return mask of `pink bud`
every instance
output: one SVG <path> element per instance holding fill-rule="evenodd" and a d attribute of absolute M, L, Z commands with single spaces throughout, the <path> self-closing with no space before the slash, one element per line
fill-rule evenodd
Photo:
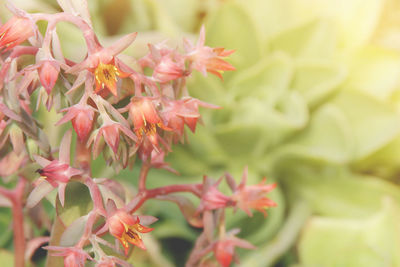
<path fill-rule="evenodd" d="M 92 110 L 85 110 L 81 109 L 77 114 L 71 121 L 74 129 L 76 132 L 81 142 L 84 142 L 87 138 L 89 134 L 92 129 L 93 123 L 94 111 Z"/>
<path fill-rule="evenodd" d="M 48 61 L 44 61 L 41 66 L 39 70 L 39 75 L 40 81 L 42 85 L 45 89 L 49 96 L 57 80 L 60 69 L 59 66 L 56 66 L 57 63 L 52 62 Z"/>
<path fill-rule="evenodd" d="M 6 23 L 0 27 L 0 50 L 4 49 L 6 51 L 18 45 L 26 40 L 30 37 L 34 35 L 32 24 L 27 18 L 20 17 L 14 16 Z"/>
<path fill-rule="evenodd" d="M 185 73 L 182 66 L 179 65 L 175 62 L 168 56 L 165 56 L 154 69 L 153 76 L 157 81 L 162 83 L 169 82 L 169 81 L 177 79 L 185 75 Z"/>

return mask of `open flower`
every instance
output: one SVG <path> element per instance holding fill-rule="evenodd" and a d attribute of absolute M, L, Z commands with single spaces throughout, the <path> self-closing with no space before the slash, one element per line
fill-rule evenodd
<path fill-rule="evenodd" d="M 67 267 L 84 267 L 85 265 L 85 261 L 88 259 L 93 260 L 86 252 L 81 249 L 73 247 L 48 246 L 47 246 L 43 248 L 52 251 L 57 251 L 56 253 L 52 253 L 53 256 L 63 256 L 64 258 L 64 266 Z"/>
<path fill-rule="evenodd" d="M 99 43 L 94 43 L 95 47 L 92 51 L 88 51 L 89 53 L 88 57 L 82 62 L 71 67 L 67 72 L 72 73 L 78 73 L 85 69 L 89 70 L 94 75 L 95 87 L 95 92 L 100 93 L 103 89 L 109 91 L 115 96 L 117 96 L 117 83 L 118 77 L 121 78 L 128 77 L 130 74 L 122 72 L 118 66 L 118 60 L 115 56 L 124 50 L 135 40 L 137 33 L 132 33 L 125 36 L 118 41 L 113 45 L 104 49 Z"/>
<path fill-rule="evenodd" d="M 276 187 L 276 184 L 265 184 L 266 180 L 265 177 L 259 184 L 255 185 L 246 185 L 247 178 L 248 172 L 246 167 L 243 174 L 241 183 L 237 186 L 233 184 L 231 176 L 230 179 L 231 179 L 230 183 L 232 184 L 234 192 L 232 196 L 232 200 L 236 201 L 236 206 L 246 212 L 250 216 L 252 216 L 252 213 L 250 209 L 255 209 L 261 212 L 266 216 L 266 209 L 277 206 L 275 202 L 265 196 L 268 193 Z"/>
<path fill-rule="evenodd" d="M 165 107 L 163 110 L 163 117 L 165 118 L 168 128 L 175 132 L 177 137 L 175 141 L 179 140 L 183 136 L 185 123 L 194 134 L 197 124 L 200 118 L 199 107 L 200 106 L 208 108 L 216 109 L 220 107 L 199 100 L 194 98 L 188 97 L 184 98 L 179 100 L 174 100 L 164 99 L 164 103 Z"/>
<path fill-rule="evenodd" d="M 61 110 L 63 112 L 67 111 L 63 118 L 60 119 L 55 125 L 59 125 L 71 120 L 72 125 L 80 140 L 82 142 L 86 140 L 93 126 L 94 111 L 91 107 L 83 103 L 79 103 L 75 105 L 65 109 Z"/>
<path fill-rule="evenodd" d="M 32 22 L 27 18 L 18 16 L 14 16 L 6 23 L 0 27 L 0 52 L 3 48 L 6 51 L 11 49 L 16 46 L 28 39 L 30 37 L 34 35 L 33 27 L 32 26 Z"/>
<path fill-rule="evenodd" d="M 165 126 L 160 118 L 151 98 L 147 97 L 133 97 L 128 107 L 129 111 L 129 116 L 132 121 L 134 126 L 134 130 L 139 139 L 142 140 L 147 137 L 156 150 L 159 151 L 159 147 L 158 142 L 161 139 L 157 132 L 157 128 L 161 128 L 165 130 L 169 129 Z"/>
<path fill-rule="evenodd" d="M 153 230 L 153 228 L 146 227 L 141 224 L 139 216 L 134 216 L 121 209 L 111 215 L 107 220 L 108 225 L 110 234 L 117 238 L 121 243 L 125 250 L 125 254 L 127 254 L 129 249 L 129 243 L 138 247 L 145 250 L 146 249 L 140 234 L 149 232 Z"/>
<path fill-rule="evenodd" d="M 58 194 L 61 205 L 64 206 L 65 192 L 66 186 L 70 179 L 74 176 L 82 174 L 82 171 L 74 168 L 70 166 L 70 158 L 71 136 L 71 130 L 69 130 L 64 136 L 61 142 L 59 152 L 59 160 L 49 160 L 42 157 L 38 155 L 34 155 L 35 161 L 43 167 L 43 168 L 37 170 L 43 179 L 44 178 L 47 183 L 42 182 L 38 184 L 29 197 L 30 198 L 37 194 L 37 201 L 41 199 L 47 191 L 52 188 L 58 188 Z M 51 185 L 51 187 L 45 186 L 49 184 Z M 39 190 L 42 186 L 43 189 Z"/>
<path fill-rule="evenodd" d="M 186 58 L 192 63 L 192 67 L 200 72 L 205 76 L 207 72 L 214 74 L 221 78 L 224 71 L 231 71 L 236 69 L 230 64 L 221 58 L 231 55 L 235 50 L 226 50 L 223 48 L 212 48 L 205 45 L 205 29 L 203 25 L 200 32 L 200 37 L 195 47 L 189 40 L 185 40 L 185 49 L 187 53 Z"/>
<path fill-rule="evenodd" d="M 103 123 L 103 125 L 97 132 L 95 136 L 95 137 L 89 139 L 89 144 L 94 139 L 93 150 L 97 155 L 98 153 L 96 152 L 100 150 L 100 145 L 101 137 L 103 137 L 108 146 L 111 148 L 115 155 L 116 154 L 117 154 L 120 141 L 120 131 L 121 131 L 127 136 L 131 139 L 136 142 L 137 140 L 136 136 L 129 129 L 123 125 L 116 122 L 110 120 L 109 122 Z"/>
<path fill-rule="evenodd" d="M 215 243 L 213 249 L 215 257 L 220 264 L 224 267 L 229 267 L 235 255 L 235 247 L 238 247 L 248 249 L 255 249 L 255 246 L 245 240 L 236 237 L 235 234 L 239 231 L 235 230 L 233 230 L 228 233 L 222 238 Z"/>
<path fill-rule="evenodd" d="M 197 213 L 207 210 L 212 210 L 222 208 L 224 208 L 232 204 L 231 198 L 225 195 L 218 190 L 218 186 L 220 183 L 222 179 L 220 179 L 216 182 L 214 183 L 212 179 L 211 179 L 206 176 L 204 176 L 201 200 L 199 207 L 197 209 Z"/>

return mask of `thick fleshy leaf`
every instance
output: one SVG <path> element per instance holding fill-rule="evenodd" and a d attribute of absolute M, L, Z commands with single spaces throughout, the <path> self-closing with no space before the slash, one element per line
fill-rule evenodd
<path fill-rule="evenodd" d="M 336 45 L 335 32 L 332 24 L 328 22 L 316 20 L 290 29 L 282 32 L 269 42 L 269 48 L 273 51 L 283 51 L 296 58 L 303 59 L 332 59 L 335 53 L 337 44 Z"/>
<path fill-rule="evenodd" d="M 176 203 L 179 207 L 182 213 L 190 224 L 195 227 L 202 227 L 203 224 L 200 216 L 195 216 L 196 210 L 196 208 L 192 202 L 187 198 L 183 196 L 169 195 L 165 195 L 167 196 L 162 196 L 158 197 L 158 199 L 170 201 Z"/>
<path fill-rule="evenodd" d="M 230 58 L 233 66 L 238 70 L 241 70 L 257 62 L 261 54 L 259 40 L 254 26 L 248 13 L 238 5 L 231 1 L 229 2 L 225 2 L 212 16 L 207 25 L 206 43 L 213 47 L 223 47 L 227 49 L 235 49 L 236 51 Z M 231 73 L 225 73 L 224 77 L 228 77 L 234 74 Z"/>
<path fill-rule="evenodd" d="M 400 54 L 396 51 L 385 49 L 378 47 L 366 47 L 357 51 L 354 56 L 350 59 L 349 66 L 350 67 L 348 79 L 345 86 L 349 88 L 358 90 L 374 97 L 379 100 L 390 101 L 393 94 L 398 88 L 400 73 Z"/>
<path fill-rule="evenodd" d="M 372 267 L 379 266 L 386 262 L 390 265 L 395 266 L 400 265 L 400 257 L 398 251 L 400 248 L 400 229 L 398 223 L 400 219 L 400 208 L 392 198 L 387 198 L 383 200 L 383 205 L 382 209 L 366 219 L 338 219 L 326 217 L 315 217 L 310 220 L 306 226 L 301 237 L 298 247 L 300 262 L 307 266 L 359 266 Z"/>
<path fill-rule="evenodd" d="M 327 61 L 306 61 L 301 61 L 296 64 L 293 81 L 292 80 L 291 88 L 299 91 L 305 98 L 309 105 L 314 106 L 320 104 L 325 99 L 338 89 L 340 84 L 345 80 L 347 72 L 344 66 Z"/>
<path fill-rule="evenodd" d="M 253 66 L 239 73 L 231 80 L 227 86 L 232 92 L 233 95 L 240 98 L 244 98 L 250 95 L 263 95 L 263 102 L 267 105 L 275 105 L 288 89 L 293 76 L 293 68 L 294 68 L 292 60 L 286 54 L 277 52 L 263 59 Z"/>
<path fill-rule="evenodd" d="M 344 114 L 349 123 L 350 128 L 355 144 L 354 158 L 357 160 L 365 157 L 376 151 L 393 140 L 400 132 L 400 118 L 395 108 L 390 106 L 385 103 L 376 100 L 359 92 L 347 90 L 342 92 L 331 102 L 340 109 Z"/>
<path fill-rule="evenodd" d="M 168 17 L 175 22 L 175 24 L 183 30 L 188 32 L 193 30 L 197 25 L 199 18 L 198 11 L 201 5 L 201 3 L 195 0 L 188 0 L 184 1 L 178 0 L 156 0 L 156 1 L 160 7 L 159 8 L 161 11 L 165 12 Z M 183 9 L 186 12 L 182 12 Z"/>
<path fill-rule="evenodd" d="M 284 184 L 288 186 L 288 192 L 292 195 L 307 200 L 312 207 L 314 212 L 323 216 L 350 218 L 365 218 L 378 211 L 381 207 L 381 200 L 386 197 L 392 198 L 399 203 L 400 199 L 400 189 L 395 185 L 381 179 L 374 177 L 357 175 L 350 172 L 342 167 L 327 167 L 322 166 L 318 169 L 305 164 L 300 161 L 288 162 L 281 166 L 279 172 Z M 288 164 L 292 166 L 290 169 L 284 166 Z"/>
<path fill-rule="evenodd" d="M 247 97 L 238 103 L 232 113 L 232 117 L 231 121 L 225 124 L 220 124 L 216 129 L 216 138 L 229 155 L 237 155 L 241 154 L 262 156 L 269 146 L 275 145 L 292 133 L 297 131 L 304 127 L 308 119 L 308 112 L 306 104 L 298 92 L 290 91 L 285 94 L 286 98 L 282 98 L 275 106 L 270 106 L 266 105 L 264 99 L 267 99 L 268 93 L 265 91 L 259 91 L 255 94 Z"/>
<path fill-rule="evenodd" d="M 54 189 L 52 185 L 46 181 L 44 180 L 34 188 L 29 195 L 27 201 L 27 207 L 30 208 L 34 207 L 38 202 L 46 196 Z"/>
<path fill-rule="evenodd" d="M 66 247 L 71 246 L 71 247 L 75 245 L 79 240 L 83 234 L 84 232 L 85 226 L 88 220 L 89 216 L 85 214 L 85 216 L 80 217 L 74 221 L 71 225 L 69 225 L 63 233 L 60 240 L 60 245 Z"/>
<path fill-rule="evenodd" d="M 65 193 L 65 203 L 63 207 L 57 197 L 56 208 L 58 216 L 65 226 L 68 226 L 78 218 L 86 215 L 92 209 L 93 205 L 90 194 L 88 188 L 84 185 L 80 183 L 76 182 L 68 182 Z"/>
<path fill-rule="evenodd" d="M 270 156 L 278 159 L 283 156 L 288 155 L 302 158 L 306 158 L 324 162 L 325 161 L 339 163 L 346 163 L 352 158 L 354 151 L 354 141 L 351 134 L 349 122 L 341 111 L 341 110 L 334 106 L 328 104 L 314 113 L 308 126 L 303 131 L 298 134 L 289 142 L 282 146 L 277 150 L 275 155 L 270 155 Z"/>

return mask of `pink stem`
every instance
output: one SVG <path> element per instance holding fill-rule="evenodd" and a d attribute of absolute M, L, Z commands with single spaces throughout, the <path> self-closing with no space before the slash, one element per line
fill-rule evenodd
<path fill-rule="evenodd" d="M 139 190 L 139 192 L 144 192 L 146 189 L 146 180 L 149 170 L 151 166 L 149 162 L 143 162 L 140 172 L 139 181 L 139 186 L 138 184 Z"/>
<path fill-rule="evenodd" d="M 128 212 L 132 213 L 139 209 L 148 199 L 154 198 L 158 196 L 181 192 L 188 192 L 193 194 L 200 198 L 201 196 L 202 184 L 185 184 L 181 185 L 173 185 L 156 188 L 150 190 L 146 190 L 140 193 L 131 201 L 126 205 Z"/>
<path fill-rule="evenodd" d="M 100 215 L 105 216 L 107 215 L 105 208 L 104 208 L 102 196 L 97 184 L 95 183 L 91 177 L 87 177 L 84 182 L 88 187 L 94 204 L 94 210 L 98 212 L 99 212 Z"/>
<path fill-rule="evenodd" d="M 75 247 L 80 248 L 84 248 L 82 247 L 86 244 L 85 243 L 90 237 L 92 233 L 93 226 L 96 220 L 97 214 L 95 211 L 91 211 L 88 216 L 89 216 L 88 220 L 85 226 L 84 232 L 78 243 L 77 243 Z"/>
<path fill-rule="evenodd" d="M 76 155 L 75 162 L 78 167 L 86 173 L 86 174 L 91 175 L 90 162 L 91 164 L 91 156 L 90 149 L 86 146 L 86 142 L 81 142 L 79 138 L 77 138 L 76 147 Z"/>
<path fill-rule="evenodd" d="M 53 22 L 55 23 L 61 21 L 66 21 L 74 24 L 82 30 L 84 38 L 86 42 L 88 50 L 88 54 L 92 54 L 99 50 L 101 46 L 92 28 L 86 21 L 79 17 L 68 13 L 45 14 L 37 13 L 31 15 L 37 20 L 43 20 L 48 21 L 50 25 L 54 24 L 49 22 Z"/>
<path fill-rule="evenodd" d="M 13 190 L 9 190 L 0 186 L 0 193 L 6 197 L 10 200 L 12 204 L 13 224 L 14 246 L 14 251 L 15 267 L 25 267 L 25 252 L 26 244 L 24 232 L 23 221 L 24 223 L 23 216 L 23 208 L 22 199 L 26 182 L 22 177 L 18 182 L 17 187 Z"/>

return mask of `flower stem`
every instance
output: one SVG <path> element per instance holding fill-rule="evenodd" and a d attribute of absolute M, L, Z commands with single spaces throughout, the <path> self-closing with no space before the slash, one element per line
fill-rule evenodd
<path fill-rule="evenodd" d="M 146 180 L 149 170 L 151 166 L 149 162 L 143 162 L 140 172 L 139 181 L 139 186 L 138 184 L 139 190 L 139 192 L 142 192 L 146 190 Z"/>
<path fill-rule="evenodd" d="M 22 199 L 26 182 L 22 177 L 18 182 L 17 187 L 13 190 L 9 190 L 0 186 L 0 193 L 9 199 L 12 205 L 13 225 L 14 247 L 14 261 L 15 267 L 25 267 L 25 255 L 26 243 L 25 239 L 23 223 L 24 223 Z"/>
<path fill-rule="evenodd" d="M 90 149 L 86 146 L 86 142 L 81 142 L 78 137 L 77 139 L 76 148 L 76 157 L 75 161 L 76 165 L 77 166 L 83 171 L 90 176 L 91 176 L 91 168 L 90 170 L 91 156 Z"/>
<path fill-rule="evenodd" d="M 181 185 L 175 185 L 165 186 L 143 191 L 139 193 L 136 197 L 129 202 L 126 206 L 128 212 L 132 213 L 137 210 L 143 205 L 146 200 L 160 196 L 169 194 L 173 193 L 186 192 L 192 193 L 200 198 L 201 196 L 201 192 L 202 184 L 185 184 Z"/>

